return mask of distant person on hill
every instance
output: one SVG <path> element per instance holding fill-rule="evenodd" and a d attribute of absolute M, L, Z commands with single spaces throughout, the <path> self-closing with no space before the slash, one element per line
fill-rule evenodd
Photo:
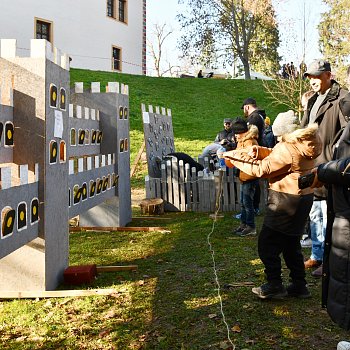
<path fill-rule="evenodd" d="M 202 71 L 203 70 L 199 70 L 198 75 L 197 73 L 197 78 L 204 78 Z"/>
<path fill-rule="evenodd" d="M 235 149 L 236 147 L 235 135 L 232 129 L 232 118 L 225 118 L 223 122 L 224 129 L 217 134 L 214 142 L 205 147 L 202 153 L 202 157 L 215 157 L 218 151 L 223 152 Z"/>

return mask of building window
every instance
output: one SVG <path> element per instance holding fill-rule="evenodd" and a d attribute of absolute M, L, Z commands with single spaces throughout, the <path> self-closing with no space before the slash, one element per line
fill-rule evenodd
<path fill-rule="evenodd" d="M 115 0 L 107 0 L 107 16 L 110 17 L 115 18 Z"/>
<path fill-rule="evenodd" d="M 112 47 L 112 69 L 115 70 L 121 71 L 121 49 L 116 47 Z"/>
<path fill-rule="evenodd" d="M 119 0 L 119 21 L 124 22 L 126 22 L 126 0 Z"/>
<path fill-rule="evenodd" d="M 50 42 L 52 42 L 52 34 L 51 36 L 52 28 L 52 24 L 53 23 L 42 20 L 36 19 L 36 24 L 35 35 L 36 39 L 45 39 Z"/>

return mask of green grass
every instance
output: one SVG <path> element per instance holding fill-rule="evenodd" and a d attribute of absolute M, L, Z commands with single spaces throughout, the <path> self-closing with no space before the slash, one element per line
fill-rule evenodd
<path fill-rule="evenodd" d="M 143 142 L 143 127 L 141 113 L 141 104 L 164 107 L 172 110 L 176 152 L 185 152 L 194 157 L 198 156 L 206 145 L 214 140 L 215 136 L 223 127 L 223 118 L 243 116 L 241 106 L 244 99 L 248 97 L 254 97 L 261 108 L 265 109 L 268 116 L 273 120 L 279 112 L 287 110 L 282 106 L 273 106 L 265 91 L 261 80 L 250 80 L 192 79 L 159 78 L 88 70 L 71 69 L 71 85 L 75 82 L 84 82 L 84 87 L 89 88 L 91 82 L 100 82 L 102 92 L 109 81 L 116 81 L 129 85 L 130 121 L 130 138 L 131 162 L 133 162 Z M 139 187 L 143 186 L 146 173 L 145 166 L 136 173 L 132 180 L 132 186 Z"/>
<path fill-rule="evenodd" d="M 227 339 L 227 330 L 222 318 L 210 251 L 207 242 L 213 223 L 206 214 L 184 213 L 166 213 L 156 221 L 134 219 L 132 226 L 163 226 L 168 228 L 172 233 L 151 232 L 77 233 L 70 236 L 70 264 L 89 264 L 94 263 L 102 265 L 137 264 L 139 268 L 134 272 L 117 272 L 101 273 L 90 288 L 115 288 L 117 292 L 112 296 L 2 301 L 0 305 L 0 348 L 13 350 L 36 349 L 120 349 L 175 350 L 230 349 Z M 228 212 L 223 219 L 217 221 L 210 238 L 215 255 L 216 268 L 221 287 L 223 309 L 230 332 L 230 336 L 237 349 L 262 350 L 297 349 L 311 349 L 324 350 L 335 349 L 338 341 L 347 338 L 347 334 L 332 323 L 325 311 L 320 308 L 320 281 L 308 275 L 312 298 L 304 300 L 288 299 L 281 301 L 260 301 L 251 292 L 251 285 L 225 289 L 224 284 L 248 282 L 258 285 L 263 282 L 263 267 L 256 252 L 257 238 L 235 237 L 230 231 L 239 224 Z M 286 284 L 288 280 L 288 270 L 284 269 L 283 274 Z M 263 222 L 259 216 L 258 227 Z M 135 209 L 134 216 L 140 213 Z"/>
<path fill-rule="evenodd" d="M 335 349 L 338 341 L 348 339 L 348 334 L 335 326 L 320 305 L 321 281 L 306 273 L 313 298 L 305 300 L 288 299 L 281 301 L 260 301 L 251 292 L 251 286 L 246 286 L 243 282 L 250 282 L 256 286 L 264 282 L 263 266 L 257 256 L 257 238 L 239 238 L 232 235 L 232 229 L 240 223 L 228 213 L 214 225 L 207 214 L 191 213 L 167 213 L 154 220 L 134 219 L 140 215 L 139 208 L 134 208 L 132 226 L 165 226 L 171 233 L 152 232 L 78 233 L 70 235 L 70 265 L 91 264 L 105 265 L 138 264 L 137 271 L 101 273 L 89 288 L 115 288 L 117 292 L 111 296 L 0 301 L 0 350 L 54 349 L 119 350 L 137 349 L 150 350 L 179 350 L 230 349 L 226 326 L 223 322 L 213 268 L 211 252 L 207 243 L 209 233 L 215 258 L 217 275 L 220 283 L 223 308 L 229 330 L 229 335 L 238 350 L 301 350 L 308 349 L 326 350 Z M 272 119 L 284 108 L 274 109 L 270 106 L 260 81 L 242 81 L 199 79 L 179 79 L 155 78 L 78 70 L 71 70 L 72 81 L 101 81 L 103 86 L 109 81 L 118 81 L 129 85 L 132 160 L 142 142 L 141 103 L 163 106 L 172 109 L 177 151 L 184 151 L 194 156 L 198 155 L 207 143 L 211 142 L 222 125 L 222 118 L 241 115 L 240 104 L 246 96 L 254 96 Z M 132 185 L 142 186 L 144 170 L 141 166 Z M 239 287 L 224 289 L 224 284 L 241 283 Z M 288 283 L 288 270 L 283 269 L 284 282 Z M 260 228 L 263 217 L 258 217 L 258 224 Z M 61 285 L 60 289 L 72 287 Z M 305 256 L 311 253 L 306 249 Z"/>

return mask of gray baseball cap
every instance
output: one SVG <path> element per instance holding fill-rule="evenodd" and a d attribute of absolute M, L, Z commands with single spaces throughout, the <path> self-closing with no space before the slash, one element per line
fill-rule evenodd
<path fill-rule="evenodd" d="M 309 66 L 307 69 L 307 70 L 303 75 L 305 78 L 309 76 L 310 75 L 314 76 L 318 76 L 322 74 L 324 72 L 331 72 L 331 67 L 329 62 L 322 59 L 317 59 L 319 60 L 314 60 Z"/>
<path fill-rule="evenodd" d="M 225 118 L 224 121 L 224 123 L 232 123 L 232 119 L 230 118 Z"/>

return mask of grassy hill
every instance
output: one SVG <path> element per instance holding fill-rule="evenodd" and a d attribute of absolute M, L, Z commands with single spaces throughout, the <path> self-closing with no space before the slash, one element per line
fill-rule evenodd
<path fill-rule="evenodd" d="M 141 104 L 170 108 L 172 112 L 176 151 L 182 151 L 194 156 L 198 156 L 206 145 L 213 141 L 218 131 L 222 129 L 223 118 L 242 116 L 241 104 L 246 97 L 254 97 L 260 107 L 264 109 L 272 121 L 279 112 L 287 110 L 282 106 L 273 106 L 264 88 L 261 80 L 249 80 L 191 79 L 159 78 L 107 72 L 76 69 L 71 69 L 71 85 L 75 82 L 84 82 L 85 89 L 93 82 L 100 82 L 102 91 L 109 81 L 116 81 L 129 85 L 130 102 L 131 146 L 131 161 L 133 161 L 143 141 L 143 128 L 141 114 Z M 143 179 L 143 173 L 139 179 Z"/>

